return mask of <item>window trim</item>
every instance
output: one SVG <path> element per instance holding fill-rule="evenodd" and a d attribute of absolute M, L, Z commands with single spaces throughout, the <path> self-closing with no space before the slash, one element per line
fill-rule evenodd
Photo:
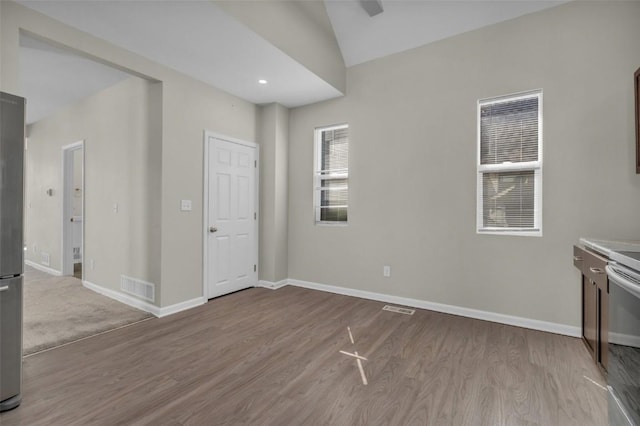
<path fill-rule="evenodd" d="M 348 226 L 349 216 L 347 212 L 347 220 L 341 221 L 324 221 L 320 220 L 320 214 L 322 207 L 320 207 L 320 179 L 321 163 L 322 159 L 320 153 L 322 143 L 321 138 L 322 132 L 341 129 L 349 129 L 348 123 L 342 123 L 333 125 L 316 127 L 314 131 L 313 172 L 313 201 L 314 221 L 315 225 L 326 226 L 334 226 L 341 227 Z M 333 177 L 336 179 L 347 179 L 347 194 L 349 194 L 349 165 L 347 165 L 347 172 Z M 344 206 L 330 206 L 333 207 L 345 207 L 349 212 L 349 202 Z"/>
<path fill-rule="evenodd" d="M 476 128 L 477 136 L 476 146 L 477 150 L 476 167 L 477 190 L 476 209 L 476 233 L 482 235 L 534 236 L 542 238 L 543 232 L 542 226 L 543 208 L 543 139 L 543 89 L 537 89 L 528 91 L 477 100 L 477 124 Z M 538 98 L 538 160 L 519 163 L 509 163 L 485 165 L 481 165 L 481 107 L 488 104 L 517 101 L 530 98 Z M 508 172 L 511 171 L 534 171 L 534 225 L 533 229 L 489 227 L 483 226 L 483 174 L 493 172 Z"/>

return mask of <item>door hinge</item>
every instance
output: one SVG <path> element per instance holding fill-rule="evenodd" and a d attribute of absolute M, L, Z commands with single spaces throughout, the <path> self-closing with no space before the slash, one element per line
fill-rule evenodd
<path fill-rule="evenodd" d="M 254 160 L 254 168 L 257 168 L 257 160 Z"/>
<path fill-rule="evenodd" d="M 254 212 L 254 220 L 258 219 L 257 218 L 257 214 L 258 213 Z"/>
<path fill-rule="evenodd" d="M 254 272 L 258 271 L 257 270 L 257 266 L 258 265 L 254 264 Z"/>

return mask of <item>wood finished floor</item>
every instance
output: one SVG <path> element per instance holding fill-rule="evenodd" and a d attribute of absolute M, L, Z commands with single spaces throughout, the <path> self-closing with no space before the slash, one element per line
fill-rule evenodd
<path fill-rule="evenodd" d="M 287 286 L 276 291 L 257 288 L 222 297 L 200 307 L 168 317 L 150 320 L 26 358 L 24 364 L 23 404 L 17 409 L 0 415 L 0 425 L 234 425 L 243 424 L 270 425 L 600 425 L 606 424 L 606 392 L 585 378 L 605 382 L 579 339 L 421 310 L 410 316 L 380 310 L 382 303 Z M 355 351 L 369 360 L 362 363 L 370 385 L 364 386 L 355 359 L 340 354 L 338 350 Z M 350 343 L 347 326 L 352 330 L 356 345 Z"/>

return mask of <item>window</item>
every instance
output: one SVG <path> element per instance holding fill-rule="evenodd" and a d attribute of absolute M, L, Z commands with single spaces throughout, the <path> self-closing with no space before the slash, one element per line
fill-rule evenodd
<path fill-rule="evenodd" d="M 477 207 L 477 232 L 483 233 L 542 236 L 542 230 L 542 107 L 542 91 L 536 91 L 504 97 L 478 101 L 478 152 L 477 175 L 478 194 Z"/>
<path fill-rule="evenodd" d="M 314 172 L 314 197 L 315 219 L 316 223 L 331 224 L 346 224 L 348 215 L 348 125 L 339 125 L 315 129 Z"/>

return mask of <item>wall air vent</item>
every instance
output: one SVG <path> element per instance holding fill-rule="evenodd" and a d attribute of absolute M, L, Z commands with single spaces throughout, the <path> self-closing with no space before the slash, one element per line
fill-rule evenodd
<path fill-rule="evenodd" d="M 155 302 L 155 285 L 151 283 L 141 280 L 123 275 L 121 275 L 121 290 L 124 292 L 138 297 L 151 302 Z"/>
<path fill-rule="evenodd" d="M 382 310 L 409 315 L 413 315 L 415 312 L 415 310 L 406 308 L 388 305 L 385 305 L 382 309 Z"/>
<path fill-rule="evenodd" d="M 50 266 L 50 254 L 45 252 L 41 252 L 41 264 L 45 266 Z"/>

